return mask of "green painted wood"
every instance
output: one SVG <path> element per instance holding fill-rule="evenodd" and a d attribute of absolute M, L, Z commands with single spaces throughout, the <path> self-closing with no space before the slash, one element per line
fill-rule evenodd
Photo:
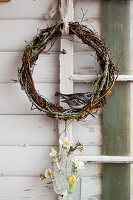
<path fill-rule="evenodd" d="M 129 83 L 117 83 L 114 88 L 112 92 L 114 94 L 110 98 L 107 105 L 105 107 L 103 114 L 103 155 L 129 155 L 130 151 L 130 127 L 130 119 L 130 87 Z M 116 65 L 120 56 L 119 64 L 120 70 L 122 74 L 129 74 L 130 60 L 130 51 L 129 53 L 130 46 L 130 32 L 129 34 L 130 26 L 130 0 L 102 0 L 102 36 L 105 40 L 108 45 L 112 50 L 112 55 Z M 130 166 L 127 164 L 103 164 L 103 200 L 130 200 Z"/>

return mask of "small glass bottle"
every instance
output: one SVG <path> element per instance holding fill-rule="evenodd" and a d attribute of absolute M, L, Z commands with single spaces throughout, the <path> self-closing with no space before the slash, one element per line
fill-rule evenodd
<path fill-rule="evenodd" d="M 64 195 L 67 191 L 67 179 L 66 174 L 64 169 L 60 168 L 60 165 L 58 161 L 57 161 L 55 162 L 54 163 L 54 167 L 53 174 L 54 172 L 53 182 L 54 190 L 57 194 L 62 195 Z"/>

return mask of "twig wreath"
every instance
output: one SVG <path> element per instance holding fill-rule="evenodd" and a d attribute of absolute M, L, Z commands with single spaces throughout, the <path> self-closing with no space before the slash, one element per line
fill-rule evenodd
<path fill-rule="evenodd" d="M 61 30 L 63 26 L 63 22 L 59 22 L 52 26 L 45 29 L 41 30 L 39 35 L 35 37 L 29 45 L 27 45 L 22 58 L 22 67 L 18 71 L 18 77 L 21 87 L 25 92 L 32 103 L 37 109 L 46 113 L 49 117 L 61 119 L 74 119 L 74 118 L 78 120 L 86 118 L 90 114 L 94 113 L 98 110 L 102 108 L 107 102 L 107 97 L 110 93 L 114 85 L 115 81 L 115 72 L 117 72 L 117 68 L 114 64 L 112 60 L 111 54 L 109 49 L 103 40 L 95 33 L 87 27 L 76 22 L 69 23 L 69 33 L 75 35 L 80 38 L 82 42 L 92 48 L 96 53 L 97 57 L 97 61 L 101 68 L 101 74 L 97 78 L 94 83 L 93 92 L 90 100 L 88 104 L 81 109 L 77 110 L 71 109 L 65 109 L 58 105 L 49 102 L 36 91 L 32 75 L 33 71 L 33 67 L 34 67 L 40 53 L 42 53 L 49 41 L 58 36 L 61 36 Z"/>

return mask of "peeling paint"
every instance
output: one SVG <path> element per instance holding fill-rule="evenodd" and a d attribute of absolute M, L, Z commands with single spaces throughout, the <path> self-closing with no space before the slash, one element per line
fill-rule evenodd
<path fill-rule="evenodd" d="M 23 191 L 31 191 L 31 189 L 26 189 Z"/>
<path fill-rule="evenodd" d="M 101 133 L 97 135 L 97 144 L 96 142 L 97 145 L 102 144 L 102 134 Z"/>
<path fill-rule="evenodd" d="M 103 168 L 102 169 L 102 164 L 98 164 L 97 169 L 97 171 L 101 174 L 102 174 Z"/>
<path fill-rule="evenodd" d="M 102 200 L 102 195 L 98 195 L 100 194 L 96 195 L 95 195 L 88 198 L 88 200 Z"/>

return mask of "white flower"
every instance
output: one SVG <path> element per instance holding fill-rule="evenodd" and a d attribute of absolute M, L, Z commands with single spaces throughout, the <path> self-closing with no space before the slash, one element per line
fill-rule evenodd
<path fill-rule="evenodd" d="M 77 169 L 85 169 L 84 164 L 85 163 L 81 160 L 75 159 L 77 158 L 72 158 L 72 163 L 73 161 L 74 165 Z"/>
<path fill-rule="evenodd" d="M 72 142 L 73 141 L 69 141 L 71 140 L 66 137 L 62 138 L 59 140 L 60 145 L 62 145 L 64 147 L 69 148 L 71 146 Z"/>
<path fill-rule="evenodd" d="M 45 170 L 45 176 L 46 178 L 50 178 L 52 175 L 52 170 L 49 168 Z"/>
<path fill-rule="evenodd" d="M 50 149 L 50 157 L 55 157 L 57 155 L 57 151 L 52 147 Z"/>

